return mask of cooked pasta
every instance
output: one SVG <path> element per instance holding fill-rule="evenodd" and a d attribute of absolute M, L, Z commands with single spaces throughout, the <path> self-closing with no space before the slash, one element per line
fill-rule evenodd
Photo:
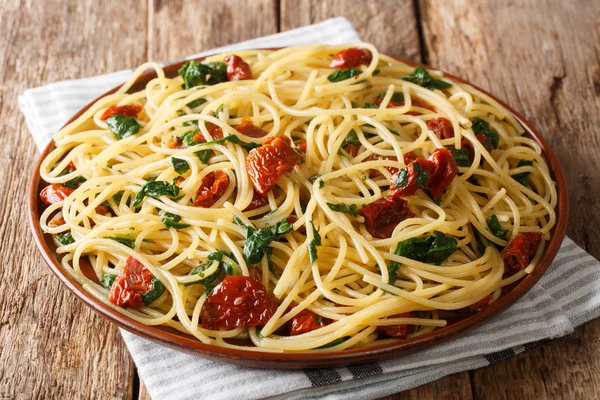
<path fill-rule="evenodd" d="M 263 351 L 342 350 L 420 335 L 446 326 L 448 316 L 467 316 L 498 300 L 502 289 L 534 270 L 556 221 L 557 193 L 541 150 L 506 109 L 478 89 L 422 67 L 413 67 L 378 52 L 373 45 L 361 43 L 351 46 L 312 45 L 270 50 L 241 51 L 184 64 L 176 77 L 168 77 L 157 63 L 143 64 L 117 92 L 104 96 L 54 136 L 55 147 L 41 164 L 41 178 L 49 184 L 40 195 L 46 207 L 40 219 L 43 231 L 54 236 L 64 269 L 98 299 L 143 324 L 170 326 L 209 344 L 237 347 L 230 339 L 248 339 Z M 156 74 L 141 91 L 131 90 L 140 75 L 151 68 Z"/>

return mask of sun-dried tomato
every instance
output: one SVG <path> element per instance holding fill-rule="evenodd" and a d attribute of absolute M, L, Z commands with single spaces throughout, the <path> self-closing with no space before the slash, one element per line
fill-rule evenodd
<path fill-rule="evenodd" d="M 427 160 L 419 158 L 407 165 L 406 169 L 400 171 L 391 177 L 391 187 L 392 195 L 402 197 L 413 195 L 419 188 L 428 189 L 433 199 L 437 200 L 452 181 L 459 171 L 455 160 L 450 151 L 444 148 L 440 149 L 435 149 Z"/>
<path fill-rule="evenodd" d="M 412 325 L 402 324 L 403 325 L 398 325 L 380 326 L 377 328 L 377 332 L 393 338 L 398 338 L 403 339 L 407 338 L 410 329 L 414 329 Z M 392 316 L 391 318 L 412 318 L 415 316 L 410 312 L 406 313 L 403 313 Z"/>
<path fill-rule="evenodd" d="M 262 283 L 249 276 L 239 276 L 227 275 L 222 282 L 211 291 L 201 309 L 201 317 L 203 329 L 229 329 L 239 327 L 264 326 L 272 316 L 277 308 Z"/>
<path fill-rule="evenodd" d="M 287 217 L 286 218 L 286 222 L 293 225 L 293 224 L 299 220 L 298 216 L 294 214 L 292 214 Z M 296 231 L 303 234 L 306 234 L 306 227 L 303 225 L 301 225 Z"/>
<path fill-rule="evenodd" d="M 194 206 L 208 208 L 215 204 L 225 192 L 229 184 L 229 178 L 225 172 L 221 171 L 214 171 L 209 173 L 203 178 L 199 189 L 194 200 Z"/>
<path fill-rule="evenodd" d="M 125 105 L 121 106 L 111 105 L 108 109 L 107 108 L 100 118 L 102 120 L 106 120 L 111 116 L 117 114 L 122 115 L 126 117 L 131 117 L 135 116 L 140 113 L 142 109 L 142 105 Z"/>
<path fill-rule="evenodd" d="M 43 204 L 49 205 L 65 200 L 74 190 L 60 184 L 52 184 L 43 188 L 40 193 L 40 198 Z"/>
<path fill-rule="evenodd" d="M 371 203 L 359 210 L 359 214 L 365 218 L 365 226 L 368 232 L 375 238 L 383 239 L 391 237 L 394 230 L 399 223 L 407 218 L 414 215 L 408 211 L 406 200 L 396 197 L 384 197 Z"/>
<path fill-rule="evenodd" d="M 228 55 L 224 60 L 227 65 L 227 77 L 229 81 L 234 81 L 252 79 L 253 77 L 251 69 L 248 63 L 247 63 L 240 57 L 236 55 Z"/>
<path fill-rule="evenodd" d="M 358 155 L 358 151 L 360 147 L 360 144 L 349 144 L 343 147 L 344 151 L 350 155 L 350 156 L 355 157 Z"/>
<path fill-rule="evenodd" d="M 144 304 L 142 296 L 153 288 L 152 280 L 153 276 L 149 270 L 134 257 L 129 256 L 126 260 L 122 270 L 111 286 L 109 296 L 109 301 L 118 306 L 130 306 L 135 308 L 142 307 Z"/>
<path fill-rule="evenodd" d="M 261 207 L 268 204 L 268 199 L 260 195 L 258 192 L 254 191 L 253 193 L 253 197 L 250 203 L 243 211 L 250 211 Z"/>
<path fill-rule="evenodd" d="M 263 195 L 267 193 L 270 189 L 274 187 L 278 179 L 285 173 L 293 170 L 294 166 L 298 164 L 301 157 L 291 146 L 291 139 L 285 136 L 280 135 L 266 139 L 262 146 L 251 150 L 246 160 L 246 168 L 254 188 L 259 194 Z"/>
<path fill-rule="evenodd" d="M 510 273 L 511 275 L 524 269 L 528 266 L 537 251 L 542 239 L 542 234 L 539 232 L 524 232 L 518 234 L 503 251 L 502 255 L 506 272 Z"/>
<path fill-rule="evenodd" d="M 268 132 L 259 127 L 254 125 L 249 117 L 245 117 L 240 125 L 235 128 L 235 130 L 247 136 L 254 138 L 261 138 L 267 135 Z"/>
<path fill-rule="evenodd" d="M 452 124 L 448 119 L 441 117 L 430 120 L 427 126 L 429 130 L 433 131 L 436 136 L 441 139 L 448 139 L 454 137 L 454 130 Z"/>
<path fill-rule="evenodd" d="M 349 48 L 339 52 L 335 54 L 330 64 L 330 68 L 343 69 L 356 67 L 362 64 L 367 65 L 371 63 L 372 59 L 372 55 L 370 51 L 366 49 L 353 48 Z"/>
<path fill-rule="evenodd" d="M 325 322 L 322 318 L 312 311 L 308 309 L 304 309 L 295 316 L 290 322 L 290 336 L 301 334 L 315 330 L 325 326 Z"/>

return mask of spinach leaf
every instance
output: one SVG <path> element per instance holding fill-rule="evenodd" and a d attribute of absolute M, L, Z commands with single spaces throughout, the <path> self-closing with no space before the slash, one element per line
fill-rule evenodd
<path fill-rule="evenodd" d="M 324 186 L 325 185 L 323 180 L 321 179 L 318 180 L 319 188 L 323 188 Z"/>
<path fill-rule="evenodd" d="M 124 236 L 118 235 L 114 237 L 103 237 L 105 238 L 114 240 L 132 249 L 134 249 L 135 245 L 135 238 L 132 238 L 128 236 Z"/>
<path fill-rule="evenodd" d="M 331 82 L 338 82 L 352 78 L 361 74 L 360 70 L 356 68 L 348 68 L 346 69 L 340 69 L 335 71 L 328 75 L 327 79 Z"/>
<path fill-rule="evenodd" d="M 189 275 L 198 276 L 199 280 L 183 284 L 185 286 L 189 286 L 195 284 L 201 284 L 206 285 L 212 283 L 219 275 L 221 271 L 222 267 L 222 260 L 224 253 L 220 251 L 209 253 L 207 262 L 203 264 L 197 266 L 191 271 Z M 220 262 L 217 268 L 211 275 L 205 276 L 204 272 L 212 265 L 214 261 Z"/>
<path fill-rule="evenodd" d="M 79 176 L 74 178 L 63 183 L 61 184 L 71 189 L 77 189 L 80 185 L 82 183 L 86 181 L 86 180 L 83 176 Z M 61 173 L 58 174 L 58 177 L 66 175 L 76 170 L 74 169 L 69 166 L 68 167 L 64 169 Z"/>
<path fill-rule="evenodd" d="M 203 142 L 201 142 L 194 139 L 194 137 L 200 132 L 199 129 L 195 129 L 195 130 L 187 132 L 178 137 L 177 138 L 178 141 L 188 147 L 196 145 Z"/>
<path fill-rule="evenodd" d="M 182 124 L 182 126 L 187 127 L 197 125 L 198 121 L 196 120 L 191 120 L 187 121 L 184 121 Z"/>
<path fill-rule="evenodd" d="M 523 172 L 525 173 L 521 173 L 513 175 L 512 178 L 524 186 L 527 187 L 529 186 L 529 177 L 530 173 L 528 172 Z M 530 160 L 520 160 L 518 164 L 517 163 L 517 167 L 528 166 L 532 166 L 534 161 Z"/>
<path fill-rule="evenodd" d="M 172 164 L 174 169 L 177 173 L 181 175 L 186 172 L 190 169 L 190 167 L 187 161 L 179 158 L 171 157 Z"/>
<path fill-rule="evenodd" d="M 328 203 L 327 204 L 331 210 L 348 214 L 354 217 L 358 216 L 357 208 L 357 204 L 352 204 L 350 205 L 342 203 L 338 204 Z"/>
<path fill-rule="evenodd" d="M 443 233 L 439 231 L 434 231 L 434 236 L 425 236 L 408 239 L 397 244 L 395 254 L 404 257 L 418 261 L 428 263 L 439 265 L 457 249 L 457 241 L 453 237 L 447 236 Z"/>
<path fill-rule="evenodd" d="M 163 195 L 171 197 L 175 197 L 179 195 L 180 188 L 174 184 L 170 184 L 165 181 L 150 181 L 143 185 L 136 195 L 133 202 L 132 201 L 131 207 L 136 207 L 141 203 L 145 196 L 149 196 L 154 198 L 158 198 Z"/>
<path fill-rule="evenodd" d="M 212 63 L 198 63 L 194 61 L 187 61 L 181 69 L 178 70 L 178 74 L 182 77 L 184 84 L 181 86 L 185 89 L 188 89 L 192 87 L 204 85 L 212 85 L 227 81 L 226 68 L 226 64 L 218 62 Z"/>
<path fill-rule="evenodd" d="M 117 277 L 116 275 L 108 274 L 102 274 L 99 279 L 100 283 L 102 284 L 104 288 L 109 289 L 110 289 L 113 283 Z"/>
<path fill-rule="evenodd" d="M 318 257 L 317 252 L 317 246 L 321 246 L 322 242 L 321 237 L 319 233 L 314 226 L 314 225 L 311 220 L 311 225 L 313 236 L 313 238 L 309 244 L 308 248 L 309 258 L 310 263 L 312 264 L 316 261 Z"/>
<path fill-rule="evenodd" d="M 400 93 L 394 92 L 390 100 L 390 102 L 394 101 L 395 102 L 400 102 L 398 103 L 404 102 L 404 97 L 403 93 Z M 386 92 L 383 92 L 378 95 L 378 97 L 381 99 L 385 98 Z"/>
<path fill-rule="evenodd" d="M 163 216 L 162 221 L 166 228 L 184 229 L 190 226 L 189 224 L 181 223 L 180 224 L 181 218 L 181 216 L 167 212 L 163 210 L 159 211 L 159 215 Z"/>
<path fill-rule="evenodd" d="M 363 108 L 370 109 L 377 109 L 380 107 L 378 106 L 374 103 L 365 103 L 365 104 Z"/>
<path fill-rule="evenodd" d="M 379 68 L 376 68 L 372 73 L 373 76 L 379 75 L 380 73 L 381 72 Z"/>
<path fill-rule="evenodd" d="M 348 134 L 342 143 L 340 147 L 343 148 L 348 145 L 359 145 L 360 141 L 355 131 L 354 130 L 350 130 Z"/>
<path fill-rule="evenodd" d="M 398 279 L 397 272 L 399 269 L 401 265 L 400 263 L 393 261 L 389 264 L 388 271 L 388 275 L 389 275 L 388 279 L 388 283 L 393 285 L 394 282 Z"/>
<path fill-rule="evenodd" d="M 236 276 L 239 275 L 239 274 L 236 268 L 231 264 L 223 262 L 223 266 L 225 273 L 225 274 L 230 275 Z"/>
<path fill-rule="evenodd" d="M 494 129 L 490 127 L 489 123 L 479 117 L 475 117 L 472 121 L 472 128 L 475 134 L 482 134 L 486 136 L 490 141 L 493 148 L 498 148 L 499 144 L 499 134 Z"/>
<path fill-rule="evenodd" d="M 428 173 L 421 166 L 418 162 L 414 162 L 413 167 L 416 174 L 416 176 L 415 180 L 416 184 L 422 187 L 426 185 L 430 177 Z"/>
<path fill-rule="evenodd" d="M 118 140 L 123 139 L 133 135 L 137 134 L 141 127 L 140 125 L 134 117 L 126 117 L 120 114 L 114 114 L 107 118 L 105 121 L 109 129 L 114 135 Z"/>
<path fill-rule="evenodd" d="M 411 82 L 431 90 L 436 89 L 446 89 L 451 87 L 452 85 L 444 81 L 435 79 L 431 77 L 431 76 L 423 66 L 417 66 L 413 72 L 409 75 L 401 77 L 401 79 Z"/>
<path fill-rule="evenodd" d="M 271 247 L 267 247 L 265 250 L 265 253 L 267 257 L 268 268 L 271 273 L 275 276 L 277 276 L 275 266 L 272 260 L 272 249 Z"/>
<path fill-rule="evenodd" d="M 408 177 L 407 170 L 405 169 L 401 169 L 398 173 L 398 175 L 394 184 L 397 189 L 399 189 L 405 187 L 408 183 Z"/>
<path fill-rule="evenodd" d="M 506 239 L 506 235 L 508 234 L 508 230 L 507 229 L 503 229 L 496 215 L 492 214 L 491 216 L 486 219 L 486 222 L 488 227 L 493 234 L 497 237 L 501 239 Z"/>
<path fill-rule="evenodd" d="M 317 173 L 318 174 L 315 174 L 308 178 L 308 180 L 310 183 L 314 183 L 315 181 L 316 180 L 321 177 L 321 175 Z"/>
<path fill-rule="evenodd" d="M 253 149 L 262 146 L 254 142 L 249 142 L 247 143 L 240 140 L 240 138 L 235 135 L 229 135 L 222 138 L 210 141 L 211 142 L 201 143 L 200 146 L 205 146 L 215 144 L 220 144 L 224 143 L 228 141 L 232 143 L 237 144 L 241 146 L 245 149 L 249 151 Z"/>
<path fill-rule="evenodd" d="M 464 148 L 458 149 L 452 146 L 446 146 L 446 148 L 450 151 L 456 162 L 457 166 L 464 167 L 470 167 L 472 163 L 470 159 L 469 152 L 465 149 Z"/>
<path fill-rule="evenodd" d="M 475 234 L 476 238 L 478 252 L 482 255 L 484 254 L 486 248 L 491 245 L 491 242 L 482 234 L 477 230 L 475 230 Z"/>
<path fill-rule="evenodd" d="M 59 243 L 64 246 L 74 243 L 75 241 L 70 231 L 67 232 L 56 234 L 56 238 Z"/>
<path fill-rule="evenodd" d="M 247 226 L 234 215 L 234 222 L 246 229 L 246 242 L 243 251 L 243 255 L 246 262 L 250 264 L 258 264 L 265 254 L 266 250 L 265 250 L 272 241 L 277 239 L 281 236 L 290 232 L 293 230 L 293 225 L 289 223 L 284 219 L 276 223 L 274 226 L 266 227 L 262 229 L 256 229 L 252 226 Z"/>
<path fill-rule="evenodd" d="M 162 295 L 166 288 L 162 282 L 155 277 L 153 277 L 152 282 L 153 288 L 141 296 L 145 305 L 148 306 Z"/>
<path fill-rule="evenodd" d="M 188 107 L 191 109 L 193 109 L 207 102 L 208 101 L 204 98 L 199 98 L 197 99 L 192 101 L 187 104 L 187 108 Z"/>
<path fill-rule="evenodd" d="M 202 150 L 194 152 L 194 153 L 202 163 L 207 164 L 212 155 L 212 150 Z"/>

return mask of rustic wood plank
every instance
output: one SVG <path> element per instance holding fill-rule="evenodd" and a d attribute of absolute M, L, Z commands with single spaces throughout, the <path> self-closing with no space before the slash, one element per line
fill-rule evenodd
<path fill-rule="evenodd" d="M 571 199 L 568 235 L 595 257 L 600 257 L 600 177 L 597 172 L 600 168 L 598 127 L 600 123 L 600 33 L 598 22 L 600 15 L 600 3 L 581 0 L 572 2 L 532 0 L 517 2 L 484 2 L 431 0 L 420 3 L 427 60 L 429 64 L 472 81 L 511 104 L 538 128 L 556 152 L 567 178 Z M 600 394 L 600 321 L 594 321 L 576 330 L 574 334 L 531 350 L 511 360 L 472 373 L 472 384 L 475 398 L 535 398 L 539 399 L 580 398 L 598 398 Z"/>
<path fill-rule="evenodd" d="M 145 15 L 146 4 L 143 0 L 136 3 L 88 0 L 68 3 L 59 1 L 38 2 L 8 0 L 0 2 L 0 123 L 0 174 L 3 183 L 11 183 L 10 190 L 0 191 L 0 306 L 0 398 L 83 398 L 124 399 L 132 396 L 133 365 L 116 326 L 95 314 L 67 291 L 44 263 L 32 240 L 27 222 L 26 191 L 31 169 L 38 154 L 17 105 L 17 97 L 24 89 L 60 80 L 89 76 L 134 66 L 144 60 L 145 28 L 129 23 L 140 14 Z"/>
<path fill-rule="evenodd" d="M 282 31 L 322 21 L 328 18 L 343 16 L 352 22 L 364 41 L 372 43 L 377 46 L 379 50 L 389 55 L 406 58 L 419 62 L 421 58 L 418 33 L 413 2 L 409 0 L 386 0 L 382 1 L 344 0 L 321 1 L 317 0 L 281 0 L 280 18 Z"/>
<path fill-rule="evenodd" d="M 205 50 L 275 33 L 277 32 L 277 0 L 246 1 L 242 0 L 208 1 L 185 1 L 181 0 L 173 1 L 150 0 L 151 5 L 149 11 L 148 59 L 152 59 L 160 61 L 178 59 Z"/>

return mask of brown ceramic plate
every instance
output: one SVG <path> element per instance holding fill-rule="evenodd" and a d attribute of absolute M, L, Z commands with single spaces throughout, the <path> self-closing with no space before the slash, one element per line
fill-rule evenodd
<path fill-rule="evenodd" d="M 31 228 L 36 242 L 46 262 L 58 277 L 77 297 L 94 310 L 126 330 L 143 337 L 179 350 L 213 359 L 254 367 L 295 369 L 302 368 L 344 366 L 394 357 L 433 345 L 460 335 L 497 315 L 512 305 L 536 283 L 548 268 L 556 255 L 565 235 L 568 217 L 568 198 L 566 182 L 556 157 L 540 134 L 512 108 L 481 89 L 477 88 L 496 100 L 510 111 L 516 119 L 526 129 L 526 134 L 538 142 L 542 149 L 558 191 L 557 222 L 552 232 L 552 237 L 544 253 L 534 271 L 515 285 L 506 290 L 498 300 L 481 312 L 455 322 L 445 327 L 424 335 L 400 341 L 365 348 L 340 351 L 327 351 L 316 353 L 275 353 L 259 352 L 250 347 L 246 349 L 233 349 L 204 344 L 191 336 L 167 327 L 143 325 L 100 302 L 89 293 L 63 269 L 56 254 L 52 238 L 41 231 L 39 219 L 43 207 L 37 195 L 45 184 L 40 179 L 39 168 L 42 161 L 54 148 L 53 142 L 46 147 L 33 170 L 29 188 L 29 213 Z M 141 90 L 156 75 L 153 71 L 141 75 L 131 90 L 136 91 Z M 174 77 L 184 61 L 164 67 L 166 76 Z M 93 104 L 96 99 L 71 118 L 69 123 L 77 118 Z M 469 83 L 459 78 L 446 74 L 446 76 L 458 82 Z M 417 65 L 407 60 L 397 59 L 413 66 Z M 116 87 L 99 98 L 115 92 Z"/>

